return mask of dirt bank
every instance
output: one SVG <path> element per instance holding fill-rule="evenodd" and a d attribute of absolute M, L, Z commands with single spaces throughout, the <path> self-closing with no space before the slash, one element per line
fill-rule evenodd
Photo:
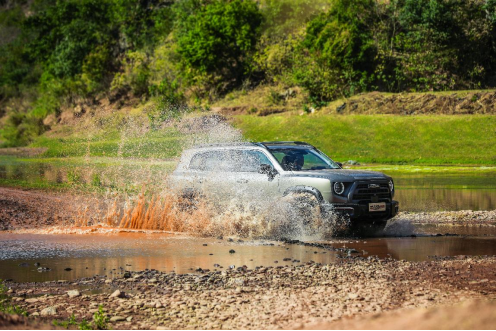
<path fill-rule="evenodd" d="M 329 322 L 349 323 L 349 318 L 361 318 L 356 327 L 363 326 L 363 318 L 376 318 L 386 312 L 409 308 L 421 308 L 452 304 L 473 299 L 496 299 L 496 257 L 472 258 L 461 257 L 418 263 L 371 258 L 365 259 L 345 259 L 333 265 L 308 264 L 294 267 L 262 268 L 247 270 L 240 268 L 226 271 L 183 275 L 147 270 L 140 272 L 124 272 L 120 277 L 113 279 L 96 277 L 70 283 L 65 281 L 31 284 L 6 283 L 16 304 L 27 310 L 35 321 L 47 322 L 54 319 L 65 320 L 73 313 L 79 321 L 83 318 L 90 320 L 100 304 L 111 320 L 110 327 L 114 329 L 153 329 L 157 328 L 188 329 L 252 329 L 305 328 L 321 325 L 333 327 Z M 416 320 L 410 319 L 412 328 L 425 326 L 438 328 L 453 327 L 447 319 L 441 319 L 439 324 L 417 324 Z M 405 327 L 405 322 L 393 315 L 384 315 L 390 328 Z M 107 293 L 72 292 L 70 298 L 68 290 L 81 289 L 81 285 L 88 289 L 104 288 Z M 492 310 L 485 309 L 478 316 L 483 319 L 492 314 Z M 53 315 L 40 316 L 50 306 Z M 339 327 L 355 327 L 354 323 L 348 324 L 334 324 Z"/>
<path fill-rule="evenodd" d="M 373 92 L 357 95 L 350 98 L 333 101 L 318 111 L 333 114 L 377 114 L 410 115 L 440 114 L 451 115 L 490 114 L 496 114 L 496 91 L 454 91 L 450 93 L 439 92 L 435 93 L 389 93 Z M 225 115 L 255 114 L 259 116 L 264 116 L 291 111 L 302 112 L 303 105 L 270 106 L 247 100 L 243 100 L 243 104 L 238 101 L 233 106 L 225 105 L 211 108 L 216 112 Z"/>
<path fill-rule="evenodd" d="M 406 115 L 440 114 L 451 115 L 486 114 L 496 114 L 496 91 L 490 91 L 488 92 L 469 92 L 465 93 L 461 92 L 445 93 L 407 93 L 391 94 L 374 92 L 356 96 L 346 100 L 335 103 L 324 109 L 324 112 L 344 114 L 383 114 Z"/>
<path fill-rule="evenodd" d="M 44 192 L 0 187 L 0 230 L 31 229 L 37 229 L 50 226 L 68 224 L 77 214 L 74 204 L 70 203 L 74 200 L 69 194 L 61 194 Z"/>

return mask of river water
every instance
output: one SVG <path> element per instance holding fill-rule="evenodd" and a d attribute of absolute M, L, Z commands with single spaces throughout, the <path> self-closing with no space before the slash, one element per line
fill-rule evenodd
<path fill-rule="evenodd" d="M 110 235 L 45 235 L 0 233 L 0 279 L 12 279 L 19 282 L 70 280 L 97 275 L 120 276 L 126 270 L 156 269 L 162 271 L 182 273 L 194 272 L 198 269 L 221 270 L 232 267 L 236 268 L 244 265 L 251 269 L 260 266 L 296 265 L 313 261 L 326 264 L 348 256 L 348 249 L 354 249 L 357 253 L 350 254 L 365 257 L 374 256 L 419 261 L 431 259 L 435 256 L 478 255 L 496 255 L 496 233 L 493 228 L 453 227 L 444 228 L 429 226 L 410 227 L 399 237 L 377 237 L 357 240 L 353 239 L 337 239 L 326 242 L 334 249 L 317 248 L 310 246 L 256 240 L 243 242 L 174 236 L 163 234 L 125 233 Z M 119 185 L 137 185 L 147 180 L 164 177 L 173 169 L 173 162 L 156 160 L 152 162 L 139 161 L 122 164 L 117 160 L 54 162 L 39 160 L 25 160 L 8 157 L 0 157 L 0 185 L 27 183 L 28 187 L 49 186 L 104 185 L 111 183 L 113 189 L 123 189 Z M 483 210 L 496 210 L 496 169 L 488 171 L 439 171 L 415 173 L 400 170 L 384 171 L 395 179 L 396 197 L 402 211 Z M 457 231 L 458 236 L 434 236 L 438 233 L 443 233 Z M 38 267 L 48 268 L 39 272 Z"/>
<path fill-rule="evenodd" d="M 326 264 L 333 263 L 338 259 L 350 256 L 368 257 L 373 256 L 419 261 L 428 260 L 438 256 L 477 255 L 496 255 L 496 234 L 495 230 L 487 231 L 482 236 L 434 236 L 437 229 L 419 228 L 413 231 L 417 236 L 367 238 L 363 239 L 336 239 L 319 243 L 329 245 L 327 248 L 258 240 L 232 241 L 224 239 L 181 237 L 164 234 L 125 233 L 108 235 L 97 234 L 87 235 L 62 235 L 16 234 L 0 233 L 0 279 L 11 279 L 18 282 L 35 282 L 59 280 L 70 280 L 97 275 L 106 275 L 110 278 L 122 275 L 125 270 L 135 270 L 154 269 L 167 272 L 186 273 L 196 272 L 198 268 L 212 271 L 245 266 L 252 269 L 258 266 L 286 266 L 303 264 L 311 261 Z M 39 267 L 51 269 L 46 271 L 38 271 Z"/>

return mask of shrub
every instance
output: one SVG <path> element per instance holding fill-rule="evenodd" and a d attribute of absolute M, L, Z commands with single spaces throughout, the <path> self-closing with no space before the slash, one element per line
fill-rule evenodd
<path fill-rule="evenodd" d="M 195 70 L 200 74 L 212 74 L 220 77 L 229 85 L 239 85 L 250 72 L 250 63 L 252 54 L 255 49 L 260 26 L 262 22 L 262 16 L 254 0 L 234 0 L 230 1 L 224 0 L 214 0 L 203 6 L 196 0 L 188 1 L 179 1 L 176 6 L 177 24 L 175 33 L 178 44 L 178 50 L 188 70 Z"/>

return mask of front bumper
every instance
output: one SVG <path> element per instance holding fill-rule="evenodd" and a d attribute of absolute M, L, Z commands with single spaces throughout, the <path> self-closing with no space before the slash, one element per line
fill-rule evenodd
<path fill-rule="evenodd" d="M 386 202 L 386 211 L 376 212 L 369 212 L 368 208 L 368 204 L 340 203 L 326 203 L 322 205 L 323 209 L 326 213 L 339 214 L 337 215 L 348 216 L 353 222 L 368 221 L 385 221 L 390 219 L 398 213 L 399 209 L 399 202 L 394 200 L 390 202 Z"/>

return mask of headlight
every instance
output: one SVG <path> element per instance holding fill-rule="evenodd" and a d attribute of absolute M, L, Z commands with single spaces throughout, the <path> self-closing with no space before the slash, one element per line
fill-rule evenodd
<path fill-rule="evenodd" d="M 392 180 L 389 181 L 389 186 L 390 192 L 393 192 L 394 190 L 394 184 Z"/>
<path fill-rule="evenodd" d="M 338 195 L 340 195 L 344 193 L 345 187 L 343 183 L 341 182 L 335 182 L 333 186 L 334 193 Z"/>

